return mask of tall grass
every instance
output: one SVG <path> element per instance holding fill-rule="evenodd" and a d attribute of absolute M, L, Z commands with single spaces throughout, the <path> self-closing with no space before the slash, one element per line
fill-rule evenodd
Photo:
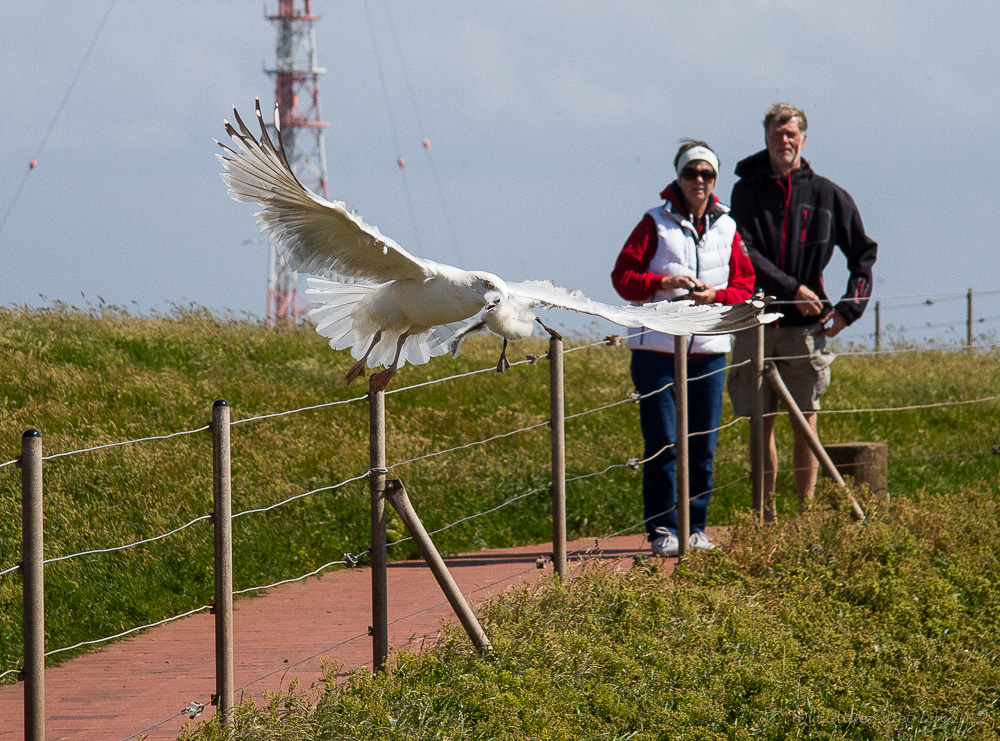
<path fill-rule="evenodd" d="M 109 306 L 82 312 L 58 306 L 48 311 L 0 310 L 0 463 L 17 457 L 22 431 L 35 426 L 43 433 L 46 454 L 205 426 L 216 398 L 228 399 L 235 420 L 363 395 L 365 388 L 342 384 L 350 359 L 329 349 L 310 327 L 268 329 L 256 323 L 182 306 L 160 317 L 135 317 Z M 132 542 L 167 531 L 211 511 L 211 438 L 205 432 L 53 459 L 45 464 L 46 557 Z M 56 648 L 118 632 L 212 602 L 211 526 L 205 521 L 149 546 L 51 564 L 45 571 L 48 647 Z M 363 401 L 233 426 L 233 511 L 256 508 L 363 473 L 368 468 L 367 408 Z M 989 453 L 997 441 L 996 403 L 917 412 L 827 416 L 820 423 L 825 441 L 886 440 L 890 445 L 892 494 L 926 493 L 946 497 L 979 480 L 995 481 L 999 459 Z M 537 365 L 521 364 L 502 376 L 487 373 L 387 396 L 389 465 L 543 421 L 548 417 L 548 371 L 544 359 Z M 295 576 L 368 546 L 368 493 L 364 480 L 266 512 L 237 518 L 233 524 L 236 590 Z M 545 427 L 395 468 L 430 530 L 549 482 L 547 433 Z M 984 396 L 1000 385 L 997 355 L 928 352 L 894 356 L 840 358 L 826 403 L 831 407 L 884 406 Z M 570 476 L 596 471 L 642 454 L 636 407 L 626 404 L 567 421 L 567 471 Z M 637 472 L 621 468 L 567 486 L 569 535 L 597 537 L 641 520 Z M 435 536 L 446 553 L 546 540 L 551 534 L 547 496 L 541 493 Z M 625 349 L 598 347 L 566 355 L 567 414 L 624 399 L 632 392 Z M 406 366 L 392 383 L 394 388 L 494 364 L 499 342 L 470 342 L 459 359 L 439 358 L 424 366 Z M 0 570 L 18 562 L 20 551 L 20 484 L 15 466 L 0 469 Z M 20 656 L 20 575 L 0 576 L 0 671 L 16 666 Z M 739 424 L 722 432 L 715 482 L 723 484 L 745 476 L 746 426 Z M 749 504 L 749 484 L 743 480 L 714 494 L 710 517 L 714 524 L 728 523 Z M 779 512 L 794 511 L 790 472 L 779 475 Z M 783 469 L 789 469 L 787 424 L 779 425 Z M 391 549 L 393 559 L 417 554 L 409 542 Z M 544 353 L 545 343 L 538 340 L 519 345 L 520 352 Z M 401 523 L 391 519 L 390 538 L 405 536 Z"/>

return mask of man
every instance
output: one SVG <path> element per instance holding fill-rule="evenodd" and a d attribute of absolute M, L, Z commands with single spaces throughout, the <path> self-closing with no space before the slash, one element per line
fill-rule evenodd
<path fill-rule="evenodd" d="M 780 102 L 767 111 L 764 121 L 766 148 L 738 163 L 735 172 L 739 178 L 732 192 L 731 209 L 756 273 L 755 287 L 777 298 L 771 310 L 782 311 L 785 316 L 765 329 L 765 357 L 772 358 L 795 401 L 815 431 L 820 400 L 830 381 L 829 366 L 835 356 L 826 349 L 826 341 L 861 317 L 872 291 L 872 267 L 876 259 L 877 244 L 866 235 L 858 209 L 848 193 L 833 182 L 816 174 L 802 155 L 808 121 L 802 109 Z M 804 436 L 794 429 L 793 465 L 800 509 L 813 494 L 819 465 Z M 845 255 L 850 274 L 845 294 L 834 306 L 825 294 L 822 275 L 837 246 Z M 753 369 L 743 365 L 730 374 L 729 389 L 736 415 L 750 415 Z M 774 433 L 775 415 L 764 417 L 765 467 L 764 492 L 774 492 L 777 463 Z M 754 333 L 737 333 L 733 351 L 733 364 L 752 358 Z M 777 400 L 765 383 L 764 415 L 777 411 Z"/>

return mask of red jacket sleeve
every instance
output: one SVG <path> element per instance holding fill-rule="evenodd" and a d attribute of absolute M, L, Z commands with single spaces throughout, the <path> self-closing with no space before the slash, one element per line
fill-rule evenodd
<path fill-rule="evenodd" d="M 661 276 L 649 272 L 648 268 L 657 248 L 658 240 L 655 222 L 650 215 L 646 214 L 632 232 L 621 251 L 611 275 L 613 286 L 621 297 L 630 301 L 648 301 L 659 288 Z"/>
<path fill-rule="evenodd" d="M 755 273 L 739 233 L 736 232 L 732 243 L 729 278 L 727 288 L 718 290 L 716 294 L 716 302 L 728 305 L 743 302 L 752 296 L 755 277 Z"/>

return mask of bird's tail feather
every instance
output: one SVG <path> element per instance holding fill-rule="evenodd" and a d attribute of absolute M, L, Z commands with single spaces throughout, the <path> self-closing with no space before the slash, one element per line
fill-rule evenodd
<path fill-rule="evenodd" d="M 318 334 L 328 338 L 331 348 L 339 350 L 353 348 L 352 355 L 359 360 L 375 334 L 370 332 L 366 337 L 359 337 L 355 330 L 352 313 L 358 302 L 371 294 L 375 287 L 363 284 L 346 284 L 315 278 L 309 278 L 306 297 L 316 305 L 308 314 L 315 323 Z"/>
<path fill-rule="evenodd" d="M 392 363 L 401 331 L 384 331 L 378 341 L 372 346 L 377 330 L 371 327 L 357 327 L 354 321 L 354 309 L 360 301 L 372 294 L 378 287 L 359 283 L 349 284 L 317 278 L 308 278 L 307 298 L 316 305 L 308 314 L 315 323 L 317 332 L 328 339 L 331 347 L 337 350 L 351 349 L 352 356 L 359 360 L 372 345 L 367 362 L 368 367 L 388 366 Z M 398 364 L 400 368 L 407 362 L 418 364 L 426 363 L 431 358 L 448 352 L 450 343 L 455 334 L 466 324 L 463 320 L 414 332 L 404 341 Z"/>

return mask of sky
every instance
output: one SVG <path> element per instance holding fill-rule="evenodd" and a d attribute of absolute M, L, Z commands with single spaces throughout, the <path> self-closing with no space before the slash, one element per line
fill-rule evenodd
<path fill-rule="evenodd" d="M 977 332 L 1000 328 L 1000 295 L 993 295 L 999 263 L 992 243 L 1000 225 L 995 202 L 1000 74 L 997 7 L 987 2 L 907 0 L 704 0 L 697 2 L 514 0 L 502 3 L 313 0 L 319 64 L 327 70 L 320 83 L 330 197 L 344 201 L 414 254 L 515 279 L 548 279 L 609 303 L 619 303 L 608 274 L 627 235 L 673 177 L 672 160 L 682 136 L 708 140 L 723 163 L 715 193 L 728 202 L 738 160 L 763 148 L 762 114 L 776 101 L 789 101 L 805 110 L 810 121 L 803 157 L 855 197 L 869 235 L 879 243 L 873 296 L 883 301 L 883 324 L 946 341 L 964 338 L 965 290 L 974 288 Z M 267 249 L 252 218 L 255 207 L 228 199 L 214 154 L 234 105 L 249 116 L 258 95 L 266 111 L 273 105 L 275 28 L 258 2 L 79 0 L 67 4 L 27 0 L 0 6 L 0 108 L 5 131 L 0 146 L 0 306 L 111 302 L 141 312 L 187 303 L 262 316 L 266 306 Z M 871 344 L 875 313 L 870 310 L 841 336 L 848 343 Z M 838 252 L 825 275 L 828 293 L 838 297 L 846 285 L 845 259 Z M 562 313 L 553 323 L 582 331 L 611 330 Z"/>

